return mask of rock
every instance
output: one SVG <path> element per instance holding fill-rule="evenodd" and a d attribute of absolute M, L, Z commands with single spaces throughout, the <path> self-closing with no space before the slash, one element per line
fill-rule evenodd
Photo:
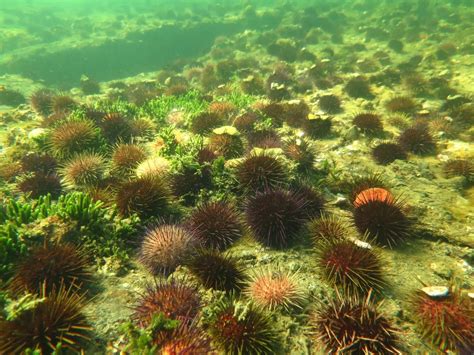
<path fill-rule="evenodd" d="M 423 287 L 421 290 L 426 294 L 432 298 L 440 298 L 447 297 L 449 294 L 449 288 L 445 286 L 430 286 L 426 287 Z"/>

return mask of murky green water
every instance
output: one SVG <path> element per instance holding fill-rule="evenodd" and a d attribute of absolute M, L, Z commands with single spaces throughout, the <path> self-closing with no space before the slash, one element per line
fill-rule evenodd
<path fill-rule="evenodd" d="M 473 350 L 474 174 L 474 106 L 472 90 L 474 79 L 474 7 L 471 1 L 311 1 L 17 0 L 0 2 L 0 354 L 118 353 L 143 354 L 373 354 L 469 353 Z"/>

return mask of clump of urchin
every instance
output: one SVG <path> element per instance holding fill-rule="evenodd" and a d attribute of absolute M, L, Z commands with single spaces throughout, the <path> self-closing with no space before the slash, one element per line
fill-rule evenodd
<path fill-rule="evenodd" d="M 95 153 L 81 153 L 68 160 L 61 169 L 61 173 L 65 185 L 71 188 L 82 188 L 96 186 L 103 179 L 105 171 L 105 160 L 102 155 Z"/>
<path fill-rule="evenodd" d="M 205 325 L 209 332 L 213 341 L 219 349 L 227 354 L 273 354 L 279 343 L 279 339 L 270 315 L 259 308 L 252 303 L 244 304 L 233 298 L 228 298 L 218 302 L 215 307 L 215 311 L 209 318 L 204 320 Z"/>
<path fill-rule="evenodd" d="M 201 305 L 201 301 L 197 289 L 184 283 L 173 279 L 169 281 L 160 281 L 156 280 L 151 284 L 147 284 L 145 290 L 140 296 L 139 302 L 133 307 L 134 312 L 132 317 L 139 327 L 145 328 L 150 325 L 153 315 L 161 313 L 166 317 L 170 319 L 181 319 L 186 320 L 194 319 L 197 315 Z"/>
<path fill-rule="evenodd" d="M 30 255 L 20 262 L 16 267 L 15 272 L 10 285 L 10 290 L 16 294 L 21 294 L 25 292 L 39 294 L 42 286 L 48 292 L 63 285 L 67 288 L 78 288 L 90 281 L 91 277 L 90 264 L 90 258 L 83 250 L 72 245 L 66 244 L 54 244 L 52 245 L 47 245 L 33 249 Z"/>
<path fill-rule="evenodd" d="M 62 286 L 48 293 L 45 288 L 42 288 L 39 297 L 42 301 L 38 300 L 32 307 L 20 313 L 13 320 L 0 320 L 0 354 L 14 354 L 25 353 L 27 349 L 37 349 L 42 354 L 52 354 L 60 343 L 63 350 L 73 353 L 82 353 L 85 343 L 90 340 L 90 327 L 82 311 L 85 304 L 85 296 L 75 293 L 73 289 Z"/>
<path fill-rule="evenodd" d="M 194 276 L 197 277 L 203 286 L 217 290 L 226 291 L 237 291 L 241 289 L 246 278 L 243 267 L 237 259 L 228 254 L 222 254 L 215 250 L 209 249 L 200 249 L 192 255 L 186 265 Z"/>
<path fill-rule="evenodd" d="M 79 120 L 75 121 L 68 121 L 58 126 L 52 130 L 50 138 L 50 145 L 53 153 L 58 156 L 70 156 L 74 154 L 82 152 L 95 147 L 97 142 L 97 129 L 91 121 L 87 120 Z"/>
<path fill-rule="evenodd" d="M 188 228 L 204 247 L 216 248 L 220 250 L 226 249 L 236 242 L 243 234 L 243 226 L 241 222 L 241 218 L 235 207 L 228 202 L 222 201 L 216 201 L 212 202 L 207 202 L 203 203 L 194 209 L 189 218 L 186 224 Z"/>
<path fill-rule="evenodd" d="M 250 197 L 247 202 L 245 211 L 247 223 L 256 240 L 267 246 L 278 248 L 288 247 L 296 237 L 306 219 L 305 207 L 306 201 L 297 194 L 286 190 L 276 189 L 278 190 L 267 190 L 263 192 L 259 192 L 255 195 Z"/>
<path fill-rule="evenodd" d="M 253 153 L 244 159 L 237 167 L 236 176 L 242 189 L 249 192 L 262 191 L 269 188 L 273 188 L 285 184 L 288 178 L 287 169 L 278 158 L 267 153 Z"/>
<path fill-rule="evenodd" d="M 316 259 L 318 268 L 322 277 L 331 285 L 342 290 L 346 295 L 362 295 L 366 293 L 371 289 L 378 290 L 382 289 L 386 285 L 383 264 L 380 254 L 367 243 L 363 241 L 356 241 L 340 239 L 327 239 L 325 240 L 320 240 L 316 248 Z"/>
<path fill-rule="evenodd" d="M 116 203 L 120 213 L 124 216 L 128 216 L 136 212 L 141 218 L 162 217 L 167 213 L 170 202 L 171 192 L 169 185 L 161 178 L 153 176 L 145 176 L 140 178 L 134 179 L 124 183 L 119 187 L 116 196 Z"/>
<path fill-rule="evenodd" d="M 278 269 L 265 268 L 257 271 L 251 274 L 245 292 L 249 298 L 258 305 L 264 308 L 272 310 L 278 309 L 289 310 L 293 308 L 301 308 L 305 300 L 305 290 L 301 285 L 299 273 L 295 272 L 289 272 Z"/>
<path fill-rule="evenodd" d="M 196 238 L 182 226 L 171 224 L 161 224 L 149 229 L 146 233 L 140 246 L 139 257 L 140 262 L 153 274 L 160 274 L 158 273 L 168 274 L 174 271 L 178 265 L 185 263 L 192 253 L 197 243 Z"/>
<path fill-rule="evenodd" d="M 318 343 L 323 345 L 325 352 L 333 354 L 340 353 L 369 354 L 400 354 L 400 343 L 397 335 L 398 331 L 384 315 L 380 311 L 382 302 L 378 303 L 373 300 L 371 291 L 368 294 L 364 299 L 359 300 L 352 297 L 343 297 L 338 294 L 336 299 L 332 300 L 329 305 L 323 307 L 316 312 L 311 324 L 317 337 Z"/>

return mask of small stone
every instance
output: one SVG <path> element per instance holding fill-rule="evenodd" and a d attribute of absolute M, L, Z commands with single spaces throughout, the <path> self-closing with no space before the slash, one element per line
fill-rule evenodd
<path fill-rule="evenodd" d="M 426 287 L 423 287 L 421 290 L 430 297 L 435 298 L 440 298 L 447 297 L 449 294 L 449 288 L 445 286 L 430 286 Z"/>
<path fill-rule="evenodd" d="M 372 249 L 372 247 L 370 243 L 357 239 L 353 240 L 354 244 L 361 248 L 366 249 Z"/>

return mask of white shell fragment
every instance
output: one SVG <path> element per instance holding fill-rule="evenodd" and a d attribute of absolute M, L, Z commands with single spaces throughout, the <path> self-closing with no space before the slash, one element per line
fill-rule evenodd
<path fill-rule="evenodd" d="M 445 286 L 430 286 L 428 287 L 424 287 L 421 289 L 424 293 L 433 298 L 440 298 L 445 297 L 449 295 L 449 288 Z"/>
<path fill-rule="evenodd" d="M 366 249 L 372 249 L 372 247 L 370 243 L 357 239 L 353 240 L 354 244 L 361 248 Z"/>

